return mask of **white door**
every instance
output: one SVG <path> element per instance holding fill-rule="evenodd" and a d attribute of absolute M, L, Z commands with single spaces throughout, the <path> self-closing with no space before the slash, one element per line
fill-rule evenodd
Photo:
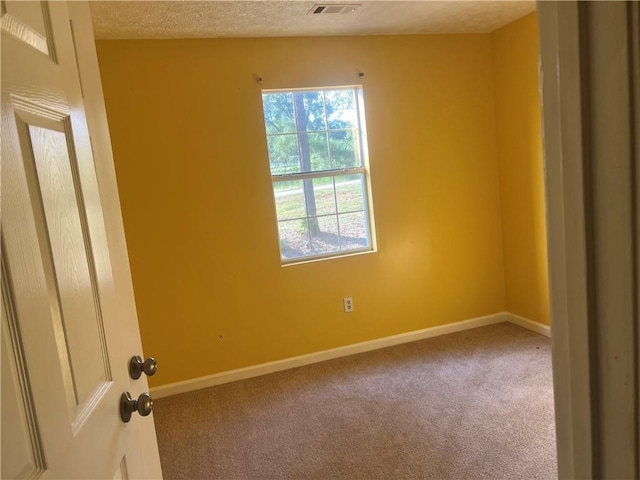
<path fill-rule="evenodd" d="M 144 417 L 135 412 L 127 424 L 120 418 L 121 393 L 128 391 L 135 398 L 148 388 L 144 374 L 138 381 L 129 377 L 128 364 L 130 357 L 142 354 L 99 79 L 88 4 L 71 2 L 2 1 L 1 168 L 2 311 L 1 346 L 2 389 L 1 478 L 159 478 L 161 474 L 152 415 Z"/>

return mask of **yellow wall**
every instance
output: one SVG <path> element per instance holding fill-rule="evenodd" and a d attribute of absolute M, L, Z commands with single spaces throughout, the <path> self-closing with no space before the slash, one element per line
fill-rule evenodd
<path fill-rule="evenodd" d="M 98 41 L 98 48 L 144 349 L 158 358 L 160 369 L 150 382 L 159 385 L 502 311 L 506 309 L 493 90 L 492 41 L 490 35 L 439 35 L 427 36 L 136 41 Z M 379 252 L 281 268 L 261 106 L 260 88 L 327 86 L 363 83 L 366 108 L 374 206 Z M 353 296 L 355 312 L 343 314 L 342 297 Z M 262 86 L 255 84 L 255 73 L 265 78 Z M 361 82 L 357 77 L 358 68 L 366 73 Z"/>
<path fill-rule="evenodd" d="M 507 311 L 548 325 L 550 321 L 547 258 L 545 206 L 541 127 L 541 113 L 538 83 L 538 39 L 537 20 L 535 12 L 498 30 L 491 35 L 493 54 L 498 155 L 502 212 Z"/>

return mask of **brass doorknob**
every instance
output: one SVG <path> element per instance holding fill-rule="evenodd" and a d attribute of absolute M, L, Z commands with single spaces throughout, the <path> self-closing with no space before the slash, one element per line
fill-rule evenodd
<path fill-rule="evenodd" d="M 153 400 L 149 393 L 142 393 L 137 400 L 133 400 L 129 392 L 125 392 L 121 394 L 120 407 L 120 414 L 123 422 L 128 423 L 131 419 L 133 412 L 137 411 L 142 416 L 147 416 L 153 411 Z"/>
<path fill-rule="evenodd" d="M 129 372 L 132 379 L 139 379 L 144 372 L 147 376 L 151 376 L 155 374 L 157 370 L 157 363 L 154 357 L 149 357 L 143 362 L 141 356 L 133 356 L 129 363 Z"/>

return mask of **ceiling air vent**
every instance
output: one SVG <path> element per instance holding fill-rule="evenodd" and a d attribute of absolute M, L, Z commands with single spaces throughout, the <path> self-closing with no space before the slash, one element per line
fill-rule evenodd
<path fill-rule="evenodd" d="M 339 14 L 352 13 L 356 11 L 362 4 L 315 4 L 307 14 Z"/>

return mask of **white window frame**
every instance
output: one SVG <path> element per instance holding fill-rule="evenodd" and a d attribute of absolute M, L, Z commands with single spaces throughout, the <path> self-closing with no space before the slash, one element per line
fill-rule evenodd
<path fill-rule="evenodd" d="M 307 220 L 307 239 L 309 243 L 310 254 L 288 258 L 283 257 L 281 246 L 279 247 L 281 263 L 284 266 L 376 252 L 377 248 L 371 191 L 369 161 L 362 85 L 342 85 L 338 86 L 298 88 L 263 89 L 260 94 L 312 92 L 343 90 L 353 90 L 356 112 L 356 141 L 360 166 L 316 171 L 271 175 L 274 208 L 276 204 L 276 183 L 299 181 L 320 178 L 333 178 L 334 197 L 337 197 L 334 178 L 347 175 L 362 175 L 363 197 L 363 209 L 352 212 L 339 212 L 309 216 L 305 203 L 306 216 L 286 220 Z M 364 212 L 365 218 L 365 229 L 368 245 L 361 248 L 343 250 L 340 244 L 340 250 L 326 253 L 313 254 L 313 246 L 308 222 L 310 218 L 337 217 L 338 235 L 341 240 L 339 214 Z M 299 140 L 301 134 L 305 134 L 323 132 L 327 132 L 327 140 L 330 132 L 344 129 L 330 129 L 326 118 L 326 128 L 322 130 L 309 130 L 301 132 L 296 129 L 295 133 Z M 268 143 L 268 138 L 273 135 L 267 134 L 265 124 L 265 138 Z M 280 231 L 278 227 L 278 240 L 281 245 Z M 276 226 L 279 222 L 276 209 Z M 335 198 L 336 210 L 338 207 L 337 198 Z M 268 155 L 266 161 L 270 164 Z M 331 152 L 329 145 L 327 150 Z"/>

